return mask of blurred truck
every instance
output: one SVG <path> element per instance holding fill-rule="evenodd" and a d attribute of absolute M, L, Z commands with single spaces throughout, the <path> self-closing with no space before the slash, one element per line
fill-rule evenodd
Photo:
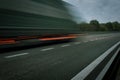
<path fill-rule="evenodd" d="M 0 45 L 7 44 L 11 44 L 16 43 L 16 41 L 26 40 L 33 39 L 38 39 L 43 41 L 52 40 L 53 40 L 72 39 L 77 37 L 77 35 L 75 34 L 79 33 L 76 22 L 75 22 L 72 20 L 73 16 L 69 14 L 69 13 L 68 9 L 63 5 L 68 4 L 66 3 L 61 0 L 0 0 Z"/>

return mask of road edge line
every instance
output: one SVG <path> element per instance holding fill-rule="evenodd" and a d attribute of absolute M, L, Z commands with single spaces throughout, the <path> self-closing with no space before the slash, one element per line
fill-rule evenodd
<path fill-rule="evenodd" d="M 70 80 L 83 80 L 96 68 L 99 64 L 100 63 L 107 57 L 110 53 L 111 52 L 120 44 L 120 41 L 118 41 L 118 42 L 106 51 L 96 59 L 86 67 L 82 70 L 75 76 Z"/>

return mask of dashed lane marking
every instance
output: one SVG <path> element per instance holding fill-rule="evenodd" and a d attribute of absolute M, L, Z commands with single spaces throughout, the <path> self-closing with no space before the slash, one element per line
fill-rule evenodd
<path fill-rule="evenodd" d="M 90 41 L 84 41 L 84 43 L 88 42 Z"/>
<path fill-rule="evenodd" d="M 81 42 L 76 42 L 73 44 L 81 44 Z"/>
<path fill-rule="evenodd" d="M 46 48 L 44 49 L 40 50 L 42 51 L 46 51 L 54 49 L 55 48 Z"/>
<path fill-rule="evenodd" d="M 71 45 L 69 44 L 65 44 L 67 45 L 63 45 L 60 47 L 67 47 Z"/>
<path fill-rule="evenodd" d="M 95 40 L 91 40 L 89 41 L 93 41 Z"/>
<path fill-rule="evenodd" d="M 21 56 L 29 54 L 30 53 L 21 53 L 19 54 L 12 55 L 6 56 L 4 57 L 6 58 L 11 58 Z"/>

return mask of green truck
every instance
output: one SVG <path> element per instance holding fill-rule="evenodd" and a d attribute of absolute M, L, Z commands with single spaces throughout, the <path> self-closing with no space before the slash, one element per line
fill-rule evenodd
<path fill-rule="evenodd" d="M 74 35 L 80 32 L 79 31 L 77 27 L 77 23 L 72 20 L 73 16 L 70 15 L 68 10 L 64 5 L 69 3 L 64 2 L 61 0 L 0 0 L 0 44 L 5 44 L 10 42 L 11 43 L 15 41 L 17 41 L 25 39 L 29 39 L 38 38 L 44 40 L 49 40 L 59 39 L 57 40 L 64 38 L 62 39 L 73 38 L 77 37 Z"/>

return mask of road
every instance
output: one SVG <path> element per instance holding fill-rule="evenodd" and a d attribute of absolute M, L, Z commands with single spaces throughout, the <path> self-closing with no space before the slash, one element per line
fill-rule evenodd
<path fill-rule="evenodd" d="M 88 34 L 81 36 L 78 37 L 75 41 L 67 43 L 63 43 L 57 44 L 34 48 L 23 50 L 16 51 L 12 52 L 7 52 L 3 54 L 0 54 L 0 80 L 70 80 L 74 77 L 81 71 L 90 64 L 96 59 L 100 56 L 106 51 L 119 41 L 120 41 L 120 33 L 111 33 L 107 34 Z M 92 79 L 96 77 L 95 76 L 91 77 L 87 76 L 86 80 L 94 80 Z M 99 74 L 97 73 L 99 72 L 95 73 L 93 74 Z"/>

